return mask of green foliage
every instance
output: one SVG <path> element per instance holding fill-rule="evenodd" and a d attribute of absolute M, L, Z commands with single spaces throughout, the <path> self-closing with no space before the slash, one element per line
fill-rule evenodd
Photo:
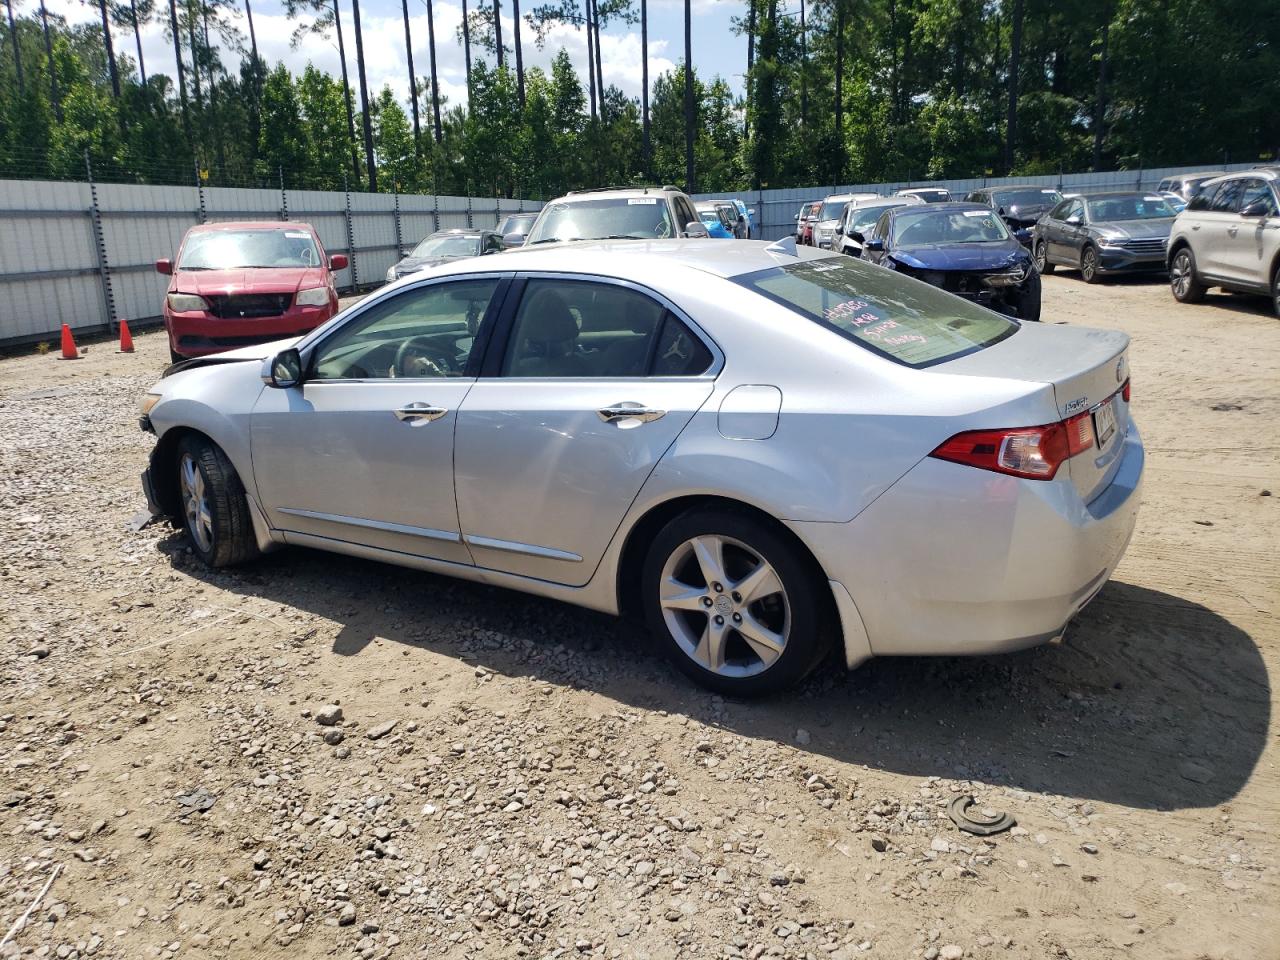
<path fill-rule="evenodd" d="M 1011 172 L 1004 167 L 1014 0 L 809 0 L 804 34 L 794 10 L 775 0 L 745 0 L 736 31 L 754 30 L 754 62 L 740 99 L 723 78 L 694 75 L 696 172 L 699 188 L 707 191 L 1081 170 L 1097 161 L 1104 167 L 1262 159 L 1280 148 L 1276 77 L 1280 76 L 1280 3 L 1240 0 L 1020 0 L 1024 11 Z M 331 189 L 366 178 L 362 148 L 354 164 L 342 82 L 308 64 L 301 74 L 251 58 L 237 24 L 238 0 L 176 0 L 187 102 L 180 98 L 171 48 L 140 83 L 129 3 L 113 0 L 109 6 L 122 94 L 113 97 L 100 22 L 71 25 L 51 14 L 54 55 L 50 64 L 35 5 L 14 10 L 24 81 L 19 85 L 7 21 L 0 17 L 0 176 L 79 178 L 87 152 L 97 176 L 147 183 L 190 183 L 197 169 L 207 170 L 210 185 L 263 185 Z M 589 116 L 584 80 L 561 49 L 548 70 L 528 69 L 522 108 L 510 62 L 500 69 L 476 59 L 469 103 L 442 105 L 442 142 L 428 134 L 415 143 L 400 90 L 381 90 L 370 106 L 379 189 L 544 198 L 585 186 L 642 181 L 640 105 L 614 86 L 601 92 L 598 118 Z M 651 78 L 652 180 L 680 184 L 685 180 L 683 66 Z M 581 24 L 581 0 L 530 1 L 524 9 L 535 43 L 556 23 Z M 335 40 L 332 0 L 285 0 L 298 37 L 309 31 Z M 492 5 L 475 4 L 474 53 L 493 59 Z M 596 0 L 601 26 L 635 22 L 635 0 Z M 141 22 L 168 24 L 168 2 L 135 0 Z M 836 67 L 840 67 L 840 127 L 836 123 Z"/>

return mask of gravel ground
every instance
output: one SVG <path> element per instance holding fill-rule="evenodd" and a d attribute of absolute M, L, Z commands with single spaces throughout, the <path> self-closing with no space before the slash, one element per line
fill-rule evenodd
<path fill-rule="evenodd" d="M 728 702 L 695 689 L 651 653 L 637 626 L 524 595 L 299 549 L 281 551 L 233 573 L 203 570 L 169 527 L 129 528 L 143 504 L 137 479 L 152 441 L 135 426 L 136 402 L 167 359 L 162 335 L 144 334 L 130 357 L 99 343 L 77 362 L 32 355 L 0 360 L 0 938 L 53 882 L 0 956 L 529 957 L 1242 958 L 1280 957 L 1280 814 L 1272 673 L 1280 655 L 1280 522 L 1280 325 L 1261 301 L 1217 295 L 1201 307 L 1177 306 L 1161 283 L 1125 280 L 1092 288 L 1063 275 L 1045 279 L 1045 320 L 1124 328 L 1133 335 L 1134 406 L 1148 444 L 1148 488 L 1135 540 L 1116 577 L 1058 645 L 999 658 L 874 661 L 852 674 L 825 668 L 800 691 L 760 704 Z M 945 814 L 949 801 L 965 793 L 1018 819 L 1015 829 L 986 839 L 957 832 Z"/>

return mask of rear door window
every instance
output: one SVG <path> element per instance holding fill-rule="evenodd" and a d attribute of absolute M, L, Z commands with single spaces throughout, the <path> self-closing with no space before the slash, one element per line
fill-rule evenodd
<path fill-rule="evenodd" d="M 734 278 L 736 283 L 790 309 L 794 313 L 891 360 L 915 368 L 927 367 L 983 349 L 1015 333 L 1019 324 L 926 284 L 847 257 L 831 257 L 766 269 Z"/>

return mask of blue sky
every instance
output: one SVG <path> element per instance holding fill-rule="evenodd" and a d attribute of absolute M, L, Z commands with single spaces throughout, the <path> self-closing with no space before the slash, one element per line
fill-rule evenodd
<path fill-rule="evenodd" d="M 701 75 L 722 74 L 739 93 L 745 66 L 746 40 L 731 33 L 731 17 L 744 11 L 738 0 L 693 0 L 693 60 Z M 369 83 L 375 91 L 388 83 L 407 103 L 408 89 L 401 4 L 397 0 L 363 0 L 361 9 Z M 261 54 L 270 61 L 282 60 L 298 73 L 310 62 L 336 76 L 340 70 L 334 37 L 308 36 L 296 50 L 289 41 L 296 24 L 287 19 L 278 0 L 253 0 L 255 27 Z M 461 21 L 461 0 L 433 0 L 441 92 L 454 104 L 465 99 L 465 72 L 463 50 L 455 35 Z M 649 0 L 650 83 L 683 56 L 683 0 Z M 604 32 L 602 60 L 605 84 L 615 84 L 638 98 L 641 86 L 640 28 L 618 24 Z M 536 49 L 526 23 L 522 30 L 525 67 L 547 67 L 561 45 L 568 51 L 586 87 L 586 41 L 584 32 L 563 26 L 552 31 L 543 50 Z M 173 52 L 158 22 L 144 28 L 143 49 L 148 73 L 173 73 Z M 428 35 L 424 0 L 409 0 L 416 74 L 429 77 Z M 48 0 L 49 11 L 60 13 L 72 22 L 96 22 L 96 7 L 74 0 Z M 356 83 L 354 48 L 349 0 L 340 0 L 344 18 L 344 33 L 353 89 Z M 508 47 L 512 41 L 510 0 L 503 0 L 503 34 Z M 34 0 L 14 0 L 15 14 L 31 15 L 38 7 Z M 132 35 L 118 36 L 116 50 L 134 56 Z M 523 11 L 531 10 L 540 0 L 524 0 Z M 237 22 L 242 32 L 248 35 L 242 12 Z"/>

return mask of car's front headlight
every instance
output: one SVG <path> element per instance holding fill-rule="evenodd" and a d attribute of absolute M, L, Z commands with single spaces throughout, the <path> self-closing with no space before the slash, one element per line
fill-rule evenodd
<path fill-rule="evenodd" d="M 1016 286 L 1023 282 L 1027 275 L 1028 269 L 1025 264 L 1019 264 L 1009 270 L 984 277 L 984 282 L 991 287 L 1005 287 Z"/>
<path fill-rule="evenodd" d="M 1123 238 L 1103 235 L 1098 237 L 1097 241 L 1100 246 L 1122 246 L 1124 242 Z"/>
<path fill-rule="evenodd" d="M 140 405 L 140 413 L 143 417 L 148 415 L 161 398 L 161 394 L 153 392 L 147 392 L 142 398 Z"/>
<path fill-rule="evenodd" d="M 301 290 L 297 293 L 295 302 L 299 306 L 323 306 L 329 303 L 329 292 L 327 286 L 322 286 Z"/>
<path fill-rule="evenodd" d="M 169 309 L 175 312 L 206 311 L 208 306 L 205 300 L 198 295 L 178 293 L 171 293 L 166 296 Z"/>

